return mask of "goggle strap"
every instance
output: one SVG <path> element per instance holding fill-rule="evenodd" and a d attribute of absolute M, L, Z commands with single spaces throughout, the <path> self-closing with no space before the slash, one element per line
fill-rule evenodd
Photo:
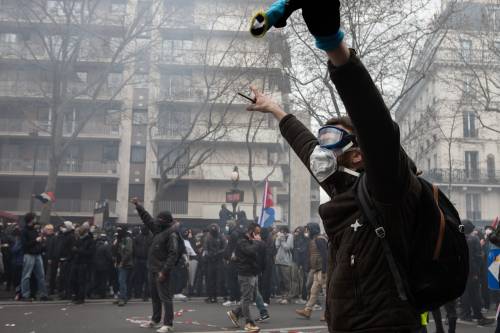
<path fill-rule="evenodd" d="M 352 147 L 354 146 L 352 145 L 354 145 L 352 141 L 350 142 L 346 145 L 346 146 L 341 149 L 342 154 L 343 153 L 345 152 Z"/>
<path fill-rule="evenodd" d="M 355 177 L 360 177 L 360 173 L 357 172 L 353 170 L 343 167 L 339 167 L 338 170 L 345 173 L 349 174 Z"/>

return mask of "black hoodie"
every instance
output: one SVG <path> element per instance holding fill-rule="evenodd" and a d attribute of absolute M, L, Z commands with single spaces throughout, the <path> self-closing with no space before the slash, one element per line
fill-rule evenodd
<path fill-rule="evenodd" d="M 26 225 L 26 226 L 23 230 L 21 238 L 23 249 L 24 254 L 39 255 L 42 253 L 42 243 L 37 241 L 36 238 L 39 237 L 39 232 L 34 226 L 30 226 Z"/>

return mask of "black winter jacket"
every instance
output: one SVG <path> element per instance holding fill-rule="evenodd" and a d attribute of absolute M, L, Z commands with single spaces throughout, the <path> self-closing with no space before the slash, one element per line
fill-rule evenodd
<path fill-rule="evenodd" d="M 74 244 L 72 251 L 73 257 L 73 263 L 78 264 L 87 264 L 85 265 L 91 264 L 95 254 L 95 242 L 91 233 L 88 233 L 83 236 L 77 239 Z"/>
<path fill-rule="evenodd" d="M 179 233 L 179 228 L 178 224 L 172 223 L 165 228 L 155 221 L 149 213 L 141 206 L 137 204 L 136 208 L 142 221 L 153 234 L 153 240 L 148 253 L 147 266 L 150 271 L 156 273 L 161 272 L 168 274 L 173 270 L 182 254 L 179 248 L 179 241 L 181 237 Z"/>
<path fill-rule="evenodd" d="M 407 302 L 400 300 L 380 242 L 371 226 L 362 218 L 360 210 L 356 203 L 354 188 L 355 178 L 343 173 L 337 172 L 320 184 L 332 199 L 321 205 L 319 210 L 330 244 L 327 290 L 327 308 L 325 313 L 330 332 L 384 332 L 414 330 L 420 326 L 420 314 Z M 400 146 L 399 132 L 380 94 L 362 63 L 353 52 L 347 64 L 337 68 L 329 64 L 331 78 L 356 129 L 357 139 L 363 154 L 364 167 L 369 191 L 379 206 L 386 230 L 386 237 L 401 268 L 403 277 L 407 277 L 410 251 L 409 246 L 421 189 L 419 181 L 410 169 L 409 159 Z M 288 115 L 280 121 L 281 133 L 308 169 L 311 155 L 318 143 L 316 137 L 292 115 Z M 357 221 L 364 225 L 356 230 L 351 226 Z"/>
<path fill-rule="evenodd" d="M 134 260 L 141 261 L 145 261 L 147 260 L 148 252 L 152 242 L 152 238 L 150 235 L 138 234 L 134 239 L 133 252 L 134 250 Z"/>
<path fill-rule="evenodd" d="M 222 260 L 225 252 L 226 245 L 226 241 L 223 236 L 219 233 L 216 237 L 209 232 L 204 242 L 205 259 L 209 262 L 214 262 Z"/>
<path fill-rule="evenodd" d="M 24 254 L 38 255 L 42 254 L 42 243 L 35 240 L 38 236 L 39 238 L 39 232 L 34 228 L 27 227 L 23 229 L 21 239 L 23 247 L 23 250 Z"/>
<path fill-rule="evenodd" d="M 480 241 L 478 237 L 469 233 L 466 237 L 469 253 L 469 276 L 479 276 L 481 272 L 482 256 Z"/>
<path fill-rule="evenodd" d="M 259 241 L 252 240 L 245 234 L 238 239 L 235 251 L 236 261 L 235 259 L 238 275 L 245 276 L 257 276 L 261 271 L 257 257 L 262 251 L 265 246 L 263 242 Z"/>
<path fill-rule="evenodd" d="M 96 244 L 96 249 L 94 258 L 93 262 L 94 264 L 94 268 L 98 271 L 106 271 L 110 270 L 113 266 L 112 248 L 111 245 L 106 242 L 102 241 L 98 241 Z"/>
<path fill-rule="evenodd" d="M 72 230 L 64 232 L 58 235 L 56 240 L 57 244 L 57 251 L 59 255 L 59 260 L 65 261 L 66 260 L 71 260 L 73 257 L 72 249 L 74 244 L 76 240 L 75 236 L 75 232 Z"/>

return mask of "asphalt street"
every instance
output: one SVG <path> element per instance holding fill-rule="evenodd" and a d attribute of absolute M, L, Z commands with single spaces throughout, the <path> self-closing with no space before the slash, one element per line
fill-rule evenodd
<path fill-rule="evenodd" d="M 149 320 L 151 305 L 145 302 L 132 302 L 123 307 L 118 307 L 110 301 L 91 301 L 83 305 L 73 305 L 69 303 L 57 302 L 42 302 L 27 303 L 0 302 L 0 333 L 66 333 L 101 332 L 105 333 L 124 332 L 154 332 L 154 330 L 142 328 L 141 324 Z M 226 316 L 227 309 L 220 305 L 206 304 L 200 300 L 193 300 L 185 302 L 176 302 L 175 307 L 175 332 L 242 332 L 240 330 L 233 328 Z M 297 305 L 271 305 L 270 310 L 271 319 L 267 322 L 260 325 L 262 332 L 297 333 L 301 332 L 314 333 L 324 333 L 328 332 L 324 324 L 319 319 L 322 311 L 315 311 L 310 320 L 299 318 L 295 315 L 294 309 L 301 307 Z M 460 322 L 457 332 L 494 332 L 494 327 L 478 327 L 473 324 Z M 431 321 L 429 332 L 434 332 L 434 325 Z M 256 308 L 252 306 L 252 315 L 257 315 Z"/>

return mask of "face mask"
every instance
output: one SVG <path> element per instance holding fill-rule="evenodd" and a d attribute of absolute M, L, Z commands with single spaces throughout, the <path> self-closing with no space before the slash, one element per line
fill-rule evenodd
<path fill-rule="evenodd" d="M 336 172 L 341 171 L 350 174 L 354 176 L 359 177 L 359 173 L 338 165 L 338 156 L 336 152 L 332 150 L 316 146 L 310 157 L 310 167 L 311 171 L 315 177 L 320 183 L 323 182 Z M 350 143 L 343 148 L 338 150 L 340 152 L 339 156 L 354 145 Z"/>
<path fill-rule="evenodd" d="M 309 233 L 305 233 L 304 235 L 305 237 L 309 237 L 310 234 Z"/>
<path fill-rule="evenodd" d="M 491 229 L 487 229 L 486 231 L 485 229 L 485 233 L 488 237 L 491 233 L 492 235 L 492 230 Z"/>
<path fill-rule="evenodd" d="M 229 233 L 230 229 L 229 226 L 226 226 L 225 229 L 226 233 Z"/>

